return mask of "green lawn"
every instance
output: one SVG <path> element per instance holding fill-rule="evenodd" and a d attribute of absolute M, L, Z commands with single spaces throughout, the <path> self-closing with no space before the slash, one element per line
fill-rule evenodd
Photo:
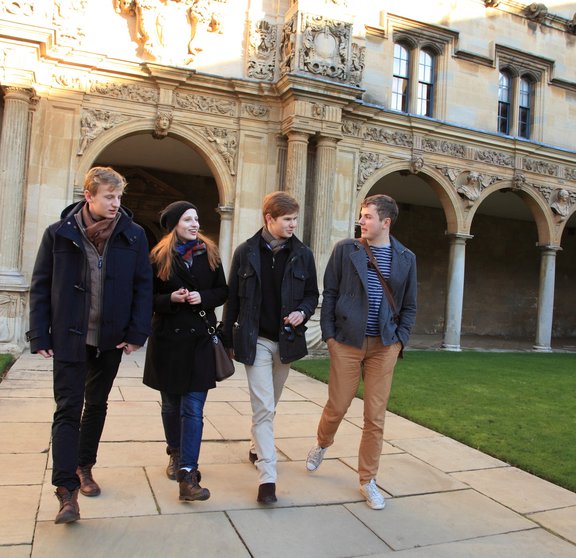
<path fill-rule="evenodd" d="M 407 351 L 396 368 L 389 406 L 390 411 L 449 436 L 481 451 L 576 492 L 576 354 L 493 353 L 479 352 Z M 323 381 L 328 379 L 328 359 L 298 361 L 293 367 Z M 359 397 L 364 392 L 360 386 Z"/>
<path fill-rule="evenodd" d="M 0 354 L 0 383 L 2 380 L 5 372 L 9 367 L 13 361 L 13 359 L 12 355 L 6 354 Z"/>

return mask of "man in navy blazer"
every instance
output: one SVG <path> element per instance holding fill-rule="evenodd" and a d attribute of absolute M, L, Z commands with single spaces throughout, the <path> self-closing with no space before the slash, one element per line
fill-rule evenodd
<path fill-rule="evenodd" d="M 307 469 L 312 472 L 319 467 L 327 449 L 333 442 L 338 428 L 357 391 L 360 379 L 364 379 L 364 426 L 359 451 L 359 466 L 360 491 L 372 509 L 384 509 L 385 500 L 376 483 L 383 438 L 385 415 L 396 362 L 407 342 L 416 317 L 417 284 L 415 255 L 390 234 L 390 229 L 398 215 L 398 207 L 393 199 L 385 195 L 373 195 L 362 202 L 360 220 L 361 240 L 349 239 L 336 243 L 325 271 L 321 321 L 322 337 L 326 341 L 330 355 L 329 398 L 324 408 L 317 431 L 317 443 L 308 454 Z M 382 278 L 370 260 L 365 243 L 373 254 Z M 387 296 L 382 282 L 385 278 L 391 292 L 391 301 Z"/>

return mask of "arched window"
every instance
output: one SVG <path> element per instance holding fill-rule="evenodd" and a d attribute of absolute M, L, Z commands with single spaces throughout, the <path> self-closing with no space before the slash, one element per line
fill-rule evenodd
<path fill-rule="evenodd" d="M 509 72 L 500 72 L 499 77 L 498 102 L 498 132 L 508 135 L 510 132 L 511 108 L 511 78 Z"/>
<path fill-rule="evenodd" d="M 419 56 L 418 83 L 418 94 L 416 111 L 418 115 L 428 116 L 432 116 L 433 108 L 434 69 L 434 57 L 429 51 L 421 50 Z"/>
<path fill-rule="evenodd" d="M 530 138 L 531 131 L 532 109 L 533 87 L 533 82 L 529 77 L 524 76 L 520 79 L 519 94 L 519 104 L 518 127 L 518 136 L 524 138 Z"/>
<path fill-rule="evenodd" d="M 410 87 L 410 53 L 407 48 L 397 42 L 394 46 L 394 61 L 393 76 L 392 99 L 392 109 L 404 112 L 408 112 L 408 98 Z"/>

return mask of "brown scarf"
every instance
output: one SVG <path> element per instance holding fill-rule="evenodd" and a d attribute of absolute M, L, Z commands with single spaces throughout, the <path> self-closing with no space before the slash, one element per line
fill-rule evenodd
<path fill-rule="evenodd" d="M 261 235 L 264 240 L 267 244 L 274 255 L 275 255 L 281 250 L 287 246 L 288 239 L 277 239 L 268 231 L 266 227 L 263 227 Z"/>
<path fill-rule="evenodd" d="M 85 227 L 85 232 L 88 239 L 95 247 L 99 255 L 102 255 L 107 241 L 111 235 L 119 218 L 119 214 L 117 214 L 115 219 L 103 219 L 99 221 L 95 221 L 89 211 L 89 204 L 85 203 L 82 209 L 82 217 Z"/>

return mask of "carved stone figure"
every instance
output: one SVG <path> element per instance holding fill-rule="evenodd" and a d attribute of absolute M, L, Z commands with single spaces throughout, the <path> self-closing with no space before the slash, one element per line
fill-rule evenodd
<path fill-rule="evenodd" d="M 363 152 L 360 156 L 357 185 L 357 189 L 359 190 L 369 177 L 377 170 L 383 167 L 385 161 L 381 158 L 379 154 L 371 152 Z"/>
<path fill-rule="evenodd" d="M 238 145 L 237 132 L 220 128 L 210 128 L 206 127 L 204 130 L 207 139 L 214 144 L 218 152 L 222 157 L 227 165 L 232 175 L 235 175 L 235 164 Z"/>
<path fill-rule="evenodd" d="M 548 13 L 548 9 L 545 4 L 541 3 L 531 3 L 526 9 L 526 17 L 531 20 L 535 21 L 540 22 L 544 21 Z"/>
<path fill-rule="evenodd" d="M 361 82 L 362 82 L 363 72 L 365 65 L 365 55 L 366 47 L 360 47 L 357 43 L 352 43 L 352 51 L 350 73 L 350 77 L 349 81 L 351 85 L 360 86 Z"/>
<path fill-rule="evenodd" d="M 76 45 L 81 43 L 85 35 L 84 30 L 84 12 L 87 0 L 54 0 L 54 9 L 52 17 L 53 24 L 57 30 L 58 42 L 67 44 Z"/>
<path fill-rule="evenodd" d="M 519 190 L 525 187 L 527 184 L 526 178 L 524 174 L 520 173 L 516 173 L 514 176 L 513 181 L 513 189 L 517 189 Z"/>
<path fill-rule="evenodd" d="M 294 16 L 291 20 L 284 25 L 282 32 L 281 55 L 280 67 L 282 74 L 291 73 L 294 69 L 294 63 L 296 51 L 296 17 Z"/>
<path fill-rule="evenodd" d="M 266 21 L 262 20 L 257 22 L 251 34 L 248 50 L 248 69 L 247 73 L 250 78 L 268 81 L 273 81 L 276 61 L 277 28 Z"/>
<path fill-rule="evenodd" d="M 498 6 L 500 2 L 499 0 L 485 0 L 485 6 L 488 7 L 492 7 L 494 8 Z"/>
<path fill-rule="evenodd" d="M 560 221 L 564 221 L 568 217 L 572 205 L 569 192 L 563 188 L 556 191 L 554 200 L 550 206 L 553 212 L 556 214 Z"/>
<path fill-rule="evenodd" d="M 419 155 L 415 155 L 411 158 L 410 163 L 410 169 L 413 174 L 418 174 L 422 169 L 424 165 L 424 158 Z"/>
<path fill-rule="evenodd" d="M 470 171 L 461 182 L 457 183 L 457 193 L 464 199 L 469 207 L 480 197 L 483 187 L 481 176 L 478 172 Z"/>
<path fill-rule="evenodd" d="M 82 113 L 80 125 L 80 144 L 77 153 L 78 156 L 83 155 L 85 150 L 91 142 L 99 136 L 103 132 L 113 127 L 122 122 L 128 120 L 127 116 L 102 110 L 86 110 Z"/>
<path fill-rule="evenodd" d="M 572 18 L 572 20 L 567 23 L 567 28 L 570 33 L 575 34 L 576 34 L 576 13 L 575 13 Z"/>
<path fill-rule="evenodd" d="M 164 139 L 168 135 L 168 131 L 170 127 L 173 117 L 172 113 L 162 112 L 158 112 L 155 123 L 155 129 L 152 135 L 156 139 Z"/>

